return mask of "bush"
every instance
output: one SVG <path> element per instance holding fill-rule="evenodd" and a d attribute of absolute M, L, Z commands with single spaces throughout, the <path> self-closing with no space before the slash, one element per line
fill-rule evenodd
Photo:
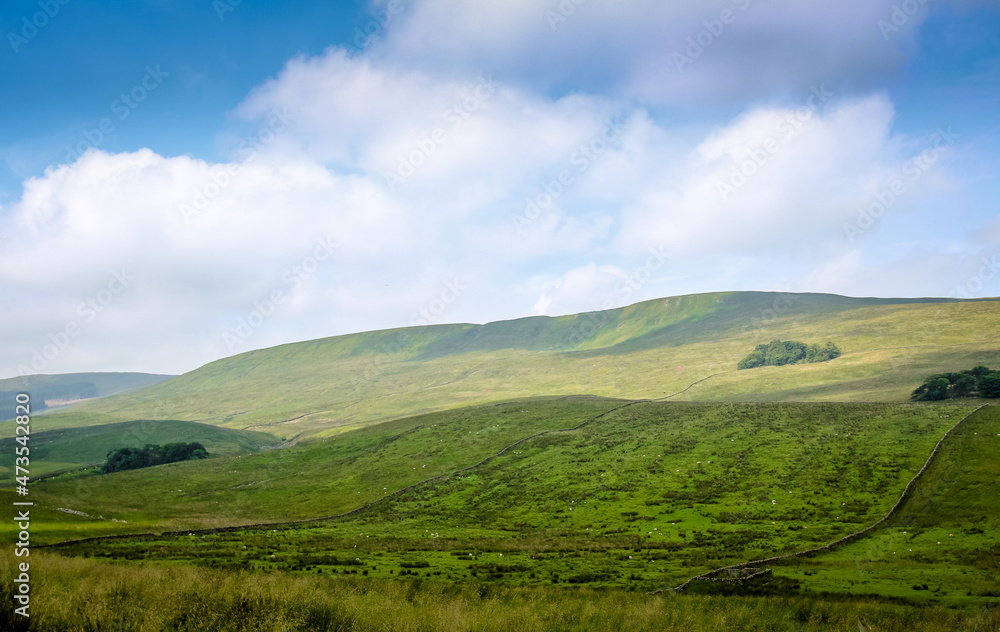
<path fill-rule="evenodd" d="M 181 461 L 207 458 L 209 454 L 202 444 L 194 442 L 192 443 L 173 443 L 160 446 L 148 444 L 143 448 L 123 448 L 109 452 L 105 463 L 100 470 L 101 474 L 142 468 Z"/>
<path fill-rule="evenodd" d="M 823 345 L 816 344 L 810 345 L 795 341 L 781 341 L 776 339 L 767 344 L 758 345 L 749 355 L 738 363 L 739 370 L 756 368 L 762 366 L 783 366 L 789 364 L 823 362 L 831 360 L 841 355 L 839 348 L 832 342 L 828 342 Z"/>
<path fill-rule="evenodd" d="M 978 385 L 978 389 L 981 396 L 987 398 L 1000 398 L 1000 372 L 995 372 L 990 374 L 985 375 L 979 379 Z"/>
<path fill-rule="evenodd" d="M 920 401 L 938 401 L 946 399 L 968 397 L 1000 398 L 1000 372 L 992 370 L 984 366 L 978 366 L 970 370 L 954 373 L 948 373 L 933 375 L 926 378 L 923 384 L 912 392 L 911 398 Z"/>

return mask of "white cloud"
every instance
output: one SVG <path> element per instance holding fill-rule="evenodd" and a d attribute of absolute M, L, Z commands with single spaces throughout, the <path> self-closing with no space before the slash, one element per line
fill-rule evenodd
<path fill-rule="evenodd" d="M 619 243 L 626 252 L 655 244 L 687 258 L 707 258 L 720 255 L 783 256 L 816 261 L 852 245 L 852 239 L 864 239 L 864 235 L 845 234 L 845 226 L 857 222 L 859 210 L 866 207 L 896 179 L 904 180 L 903 193 L 894 197 L 891 213 L 903 212 L 921 198 L 921 193 L 941 184 L 941 164 L 933 168 L 938 177 L 905 178 L 904 171 L 910 158 L 908 140 L 890 132 L 895 110 L 885 97 L 875 97 L 831 103 L 828 110 L 803 108 L 759 108 L 750 111 L 710 135 L 694 151 L 684 172 L 668 186 L 650 187 L 625 211 Z"/>
<path fill-rule="evenodd" d="M 795 283 L 795 290 L 826 292 L 859 296 L 923 297 L 927 296 L 965 298 L 1000 295 L 1000 250 L 985 250 L 971 253 L 949 252 L 916 245 L 898 258 L 879 260 L 859 249 L 851 250 L 818 266 Z"/>
<path fill-rule="evenodd" d="M 590 262 L 585 266 L 572 269 L 551 282 L 543 289 L 533 309 L 535 315 L 563 315 L 595 310 L 602 300 L 612 300 L 617 296 L 621 296 L 628 278 L 625 271 L 614 265 L 600 265 Z"/>
<path fill-rule="evenodd" d="M 304 155 L 338 169 L 365 174 L 400 196 L 434 202 L 433 212 L 461 218 L 479 203 L 536 183 L 550 170 L 562 168 L 579 145 L 600 134 L 615 111 L 615 105 L 598 97 L 570 96 L 553 101 L 503 84 L 488 71 L 456 78 L 403 69 L 362 56 L 349 57 L 343 49 L 332 48 L 320 57 L 293 59 L 279 76 L 259 87 L 236 111 L 245 118 L 259 118 L 272 111 L 287 109 L 297 117 L 287 133 Z M 447 204 L 442 204 L 441 190 L 448 190 Z"/>
<path fill-rule="evenodd" d="M 884 94 L 838 94 L 840 79 L 867 63 L 859 84 L 890 67 L 920 18 L 916 17 L 887 45 L 874 25 L 887 3 L 821 3 L 810 12 L 790 0 L 756 1 L 683 74 L 670 67 L 670 55 L 720 10 L 737 3 L 584 3 L 552 32 L 544 12 L 559 4 L 527 0 L 476 4 L 431 0 L 413 4 L 377 46 L 354 56 L 334 47 L 318 57 L 292 59 L 280 74 L 255 89 L 234 112 L 255 142 L 242 146 L 233 133 L 231 161 L 216 165 L 189 156 L 165 157 L 148 150 L 117 154 L 95 151 L 25 182 L 23 197 L 0 212 L 0 283 L 3 287 L 0 374 L 12 374 L 47 345 L 58 347 L 70 322 L 80 330 L 45 366 L 45 371 L 106 370 L 180 371 L 236 351 L 328 335 L 412 324 L 413 314 L 440 304 L 432 322 L 482 322 L 534 313 L 565 314 L 693 291 L 787 288 L 893 295 L 950 284 L 921 285 L 919 278 L 951 260 L 905 254 L 892 261 L 872 261 L 867 248 L 887 223 L 881 219 L 851 243 L 843 230 L 927 145 L 893 132 L 894 106 Z M 764 96 L 776 99 L 742 106 L 741 114 L 712 130 L 673 121 L 654 106 Z M 901 217 L 930 194 L 953 187 L 945 151 L 895 201 L 888 216 Z M 248 341 L 228 345 L 222 334 L 257 319 Z M 121 270 L 135 279 L 102 303 Z M 339 244 L 328 260 L 319 244 L 329 236 Z M 633 282 L 654 259 L 656 269 L 641 285 Z M 774 93 L 778 86 L 802 86 L 796 93 Z M 98 300 L 102 311 L 87 311 L 87 300 Z M 273 292 L 281 292 L 280 306 L 268 306 Z M 922 272 L 902 285 L 906 269 Z M 276 112 L 291 122 L 275 126 Z"/>
<path fill-rule="evenodd" d="M 656 0 L 632 0 L 612 3 L 548 0 L 488 0 L 471 4 L 457 0 L 427 0 L 415 3 L 387 28 L 387 34 L 373 50 L 392 62 L 406 67 L 472 73 L 488 70 L 543 91 L 569 84 L 588 91 L 615 94 L 659 104 L 690 104 L 762 97 L 794 87 L 822 83 L 838 85 L 846 81 L 863 88 L 900 66 L 906 52 L 915 48 L 915 34 L 926 13 L 925 6 L 900 21 L 898 30 L 880 28 L 880 22 L 891 24 L 894 0 L 825 0 L 803 3 L 792 0 L 732 0 L 663 2 Z"/>

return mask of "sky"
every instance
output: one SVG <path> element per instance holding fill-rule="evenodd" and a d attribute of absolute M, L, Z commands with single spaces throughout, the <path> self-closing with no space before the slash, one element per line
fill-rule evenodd
<path fill-rule="evenodd" d="M 175 374 L 248 350 L 360 331 L 455 322 L 481 323 L 534 315 L 561 315 L 692 293 L 746 290 L 835 293 L 853 296 L 970 298 L 1000 295 L 1000 1 L 986 0 L 395 0 L 345 2 L 224 0 L 9 0 L 0 11 L 0 376 L 122 370 Z"/>

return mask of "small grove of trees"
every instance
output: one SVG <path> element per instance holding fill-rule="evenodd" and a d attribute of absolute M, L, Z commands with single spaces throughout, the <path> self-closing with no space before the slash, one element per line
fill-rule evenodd
<path fill-rule="evenodd" d="M 776 339 L 767 344 L 758 345 L 749 355 L 738 363 L 738 370 L 750 369 L 762 366 L 782 366 L 787 364 L 824 362 L 840 356 L 842 351 L 832 342 L 828 342 L 823 345 L 816 344 L 808 345 L 802 342 L 790 341 L 781 341 Z"/>
<path fill-rule="evenodd" d="M 992 398 L 1000 398 L 1000 371 L 995 371 L 984 366 L 978 366 L 970 370 L 953 373 L 946 373 L 929 376 L 922 385 L 913 391 L 911 398 L 920 401 L 936 401 L 953 398 L 975 397 Z"/>
<path fill-rule="evenodd" d="M 142 448 L 123 448 L 109 452 L 105 463 L 100 470 L 101 474 L 148 467 L 182 461 L 208 458 L 209 454 L 202 444 L 195 442 L 191 443 L 173 443 L 162 445 L 153 445 L 149 444 Z"/>

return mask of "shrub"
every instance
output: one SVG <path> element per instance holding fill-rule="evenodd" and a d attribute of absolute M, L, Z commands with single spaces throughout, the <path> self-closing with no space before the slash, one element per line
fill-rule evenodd
<path fill-rule="evenodd" d="M 911 398 L 920 401 L 938 401 L 951 398 L 972 397 L 977 396 L 987 398 L 1000 398 L 1000 372 L 992 370 L 984 366 L 978 366 L 970 370 L 954 373 L 948 373 L 933 375 L 926 378 L 924 383 L 912 392 Z"/>
<path fill-rule="evenodd" d="M 208 458 L 209 454 L 201 443 L 195 442 L 191 443 L 174 443 L 162 445 L 147 445 L 143 448 L 123 448 L 109 452 L 105 463 L 99 471 L 103 474 L 189 460 Z"/>
<path fill-rule="evenodd" d="M 810 345 L 795 341 L 781 341 L 776 339 L 767 344 L 758 345 L 750 354 L 738 363 L 738 369 L 742 370 L 766 366 L 783 366 L 789 364 L 823 362 L 831 360 L 841 355 L 839 348 L 832 342 L 828 342 L 823 345 L 816 344 Z"/>

